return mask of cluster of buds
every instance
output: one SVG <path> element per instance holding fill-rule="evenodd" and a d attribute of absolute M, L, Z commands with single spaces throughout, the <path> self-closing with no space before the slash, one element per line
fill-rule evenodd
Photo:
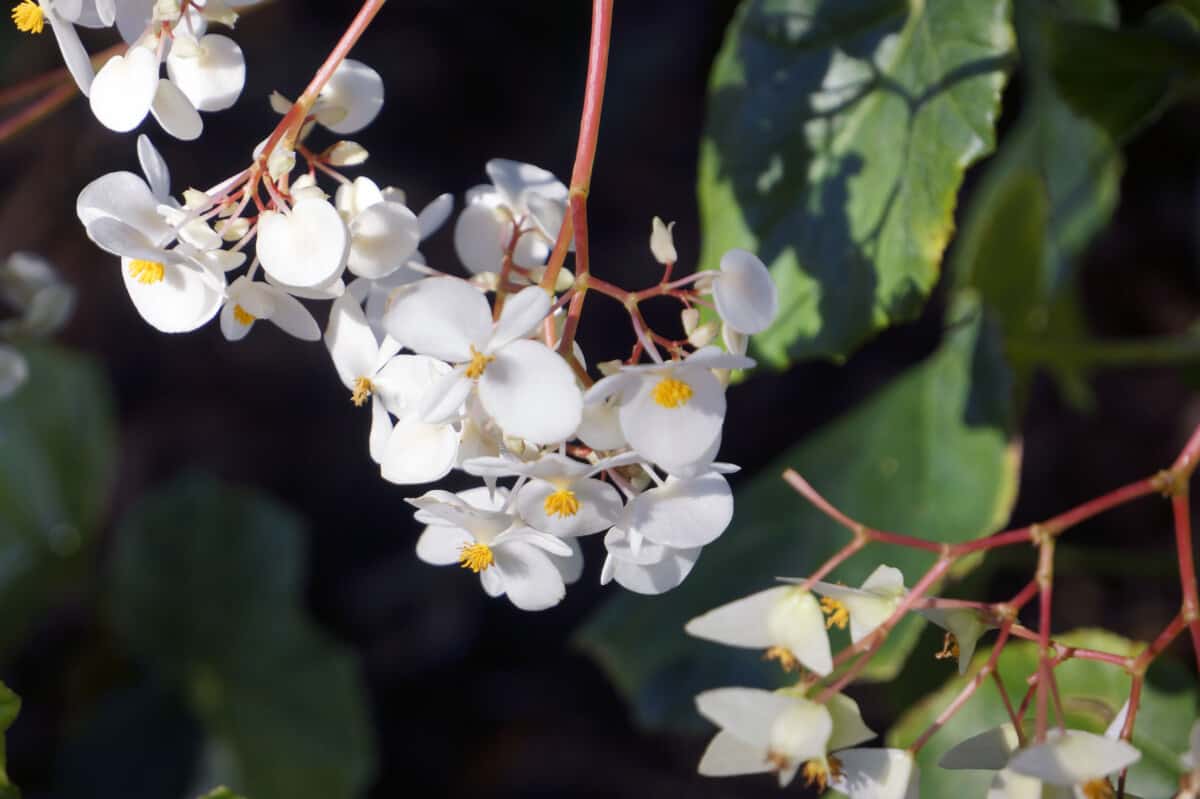
<path fill-rule="evenodd" d="M 17 252 L 9 256 L 5 263 L 0 266 L 0 298 L 15 314 L 0 321 L 0 339 L 7 343 L 0 344 L 0 399 L 11 396 L 25 383 L 29 375 L 28 363 L 18 347 L 23 342 L 49 336 L 61 329 L 71 315 L 75 301 L 75 290 L 60 279 L 55 269 L 45 260 L 31 253 Z"/>
<path fill-rule="evenodd" d="M 147 137 L 137 140 L 143 175 L 117 171 L 100 177 L 80 192 L 76 211 L 93 243 L 121 258 L 121 276 L 136 309 L 153 327 L 170 334 L 195 330 L 217 317 L 225 338 L 239 341 L 261 319 L 302 340 L 324 340 L 352 405 L 372 408 L 368 450 L 383 479 L 403 486 L 437 481 L 456 468 L 483 480 L 481 486 L 454 494 L 435 490 L 411 501 L 426 529 L 416 546 L 419 557 L 434 564 L 458 564 L 479 575 L 485 590 L 528 610 L 553 607 L 582 570 L 578 538 L 603 532 L 607 556 L 602 578 L 642 593 L 660 593 L 681 583 L 706 545 L 722 534 L 732 517 L 732 496 L 724 475 L 737 468 L 718 461 L 729 374 L 754 364 L 745 354 L 748 336 L 766 329 L 777 311 L 776 289 L 764 265 L 748 251 L 727 253 L 719 270 L 672 280 L 676 257 L 670 227 L 654 219 L 649 247 L 663 274 L 654 286 L 635 292 L 560 268 L 547 277 L 556 242 L 569 251 L 568 190 L 552 173 L 528 164 L 496 159 L 485 165 L 490 182 L 471 189 L 454 227 L 454 245 L 466 275 L 458 277 L 428 265 L 418 246 L 450 218 L 454 198 L 443 194 L 417 213 L 407 207 L 404 192 L 341 171 L 367 161 L 365 148 L 343 139 L 316 153 L 304 144 L 318 125 L 337 134 L 355 133 L 375 118 L 384 102 L 380 76 L 362 63 L 344 60 L 298 120 L 294 105 L 276 93 L 271 102 L 285 116 L 280 128 L 257 149 L 250 166 L 206 191 L 187 189 L 179 199 L 170 195 L 169 168 Z M 632 348 L 629 359 L 597 365 L 601 379 L 593 380 L 584 351 L 573 339 L 579 316 L 566 308 L 586 290 L 617 298 L 630 312 Z M 682 338 L 663 337 L 647 325 L 637 303 L 651 297 L 671 297 L 681 304 Z M 331 302 L 324 333 L 305 301 Z M 710 307 L 718 319 L 700 324 L 700 307 Z M 720 330 L 726 348 L 711 346 Z"/>
<path fill-rule="evenodd" d="M 48 24 L 57 42 L 66 65 L 83 95 L 87 96 L 96 119 L 112 131 L 127 132 L 136 128 L 151 114 L 168 134 L 185 141 L 200 137 L 204 126 L 199 111 L 212 112 L 230 108 L 238 99 L 245 83 L 246 67 L 242 51 L 230 37 L 206 33 L 210 22 L 232 27 L 238 16 L 236 8 L 255 4 L 258 0 L 159 0 L 139 2 L 124 0 L 22 0 L 12 10 L 12 19 L 19 31 L 40 35 Z M 79 38 L 76 26 L 95 28 L 116 27 L 124 41 L 96 73 L 92 61 Z M 160 77 L 165 65 L 167 77 Z"/>

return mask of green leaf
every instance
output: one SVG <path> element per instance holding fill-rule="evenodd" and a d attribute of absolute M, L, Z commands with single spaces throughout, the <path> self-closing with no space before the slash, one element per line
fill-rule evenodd
<path fill-rule="evenodd" d="M 1096 23 L 1062 20 L 1054 21 L 1049 27 L 1050 59 L 1054 76 L 1064 98 L 1080 113 L 1096 121 L 1118 142 L 1128 139 L 1152 122 L 1175 100 L 1196 90 L 1200 82 L 1200 13 L 1193 2 L 1167 4 L 1156 9 L 1141 27 L 1117 31 Z"/>
<path fill-rule="evenodd" d="M 21 706 L 21 700 L 15 693 L 4 684 L 0 682 L 0 799 L 20 799 L 21 793 L 18 787 L 12 783 L 7 771 L 7 757 L 5 735 L 14 722 L 19 713 Z"/>
<path fill-rule="evenodd" d="M 1197 690 L 1187 671 L 1174 661 L 1160 660 L 1149 671 L 1131 742 L 1142 751 L 1142 759 L 1130 769 L 1127 790 L 1140 797 L 1172 796 L 1178 785 L 1178 756 L 1188 750 L 1188 735 L 1197 710 Z M 932 737 L 919 753 L 922 799 L 950 799 L 985 795 L 991 776 L 990 772 L 943 770 L 936 765 L 945 751 L 970 736 L 1009 720 L 998 691 L 990 681 L 977 690 L 966 706 Z M 1130 680 L 1126 672 L 1109 664 L 1073 659 L 1054 669 L 1069 727 L 1102 733 L 1129 696 Z M 933 694 L 907 711 L 887 735 L 889 746 L 909 746 L 961 690 L 969 678 L 956 677 Z M 1037 668 L 1037 647 L 1032 641 L 1007 644 L 1000 657 L 998 669 L 1005 688 L 1014 702 L 1019 702 L 1027 687 L 1026 680 Z M 1108 651 L 1123 655 L 1136 654 L 1142 646 L 1104 630 L 1079 630 L 1057 639 L 1068 645 Z M 989 655 L 989 639 L 983 640 L 971 668 L 979 668 Z"/>
<path fill-rule="evenodd" d="M 231 791 L 227 788 L 222 786 L 212 790 L 198 799 L 245 799 L 245 798 Z"/>
<path fill-rule="evenodd" d="M 779 368 L 793 358 L 844 357 L 872 333 L 917 315 L 938 278 L 943 252 L 952 234 L 956 196 L 966 167 L 992 150 L 1000 94 L 1013 41 L 1008 0 L 924 0 L 746 0 L 731 25 L 710 77 L 708 120 L 701 146 L 699 192 L 704 236 L 701 263 L 713 269 L 723 253 L 734 246 L 752 249 L 769 265 L 780 289 L 780 313 L 773 327 L 753 340 L 758 356 Z"/>
<path fill-rule="evenodd" d="M 718 605 L 773 585 L 777 576 L 805 576 L 848 541 L 848 533 L 800 498 L 779 477 L 784 468 L 794 467 L 837 507 L 865 524 L 947 542 L 966 540 L 995 531 L 1007 518 L 1016 492 L 1017 455 L 1009 445 L 1009 375 L 991 332 L 980 324 L 976 305 L 966 297 L 953 308 L 954 325 L 940 351 L 856 409 L 781 456 L 737 491 L 734 523 L 717 542 L 706 548 L 691 576 L 678 588 L 657 598 L 625 594 L 608 602 L 581 632 L 578 643 L 598 661 L 633 707 L 640 723 L 650 727 L 692 728 L 699 723 L 691 704 L 695 692 L 721 685 L 765 685 L 780 679 L 779 671 L 763 662 L 762 653 L 727 648 L 687 637 L 682 629 L 687 620 Z M 857 585 L 882 561 L 901 568 L 911 585 L 933 561 L 927 553 L 887 546 L 873 546 L 836 570 L 833 579 Z M 887 679 L 897 672 L 919 633 L 920 621 L 915 616 L 898 627 L 866 673 L 868 678 Z"/>
<path fill-rule="evenodd" d="M 366 715 L 364 691 L 354 656 L 315 627 L 302 610 L 303 526 L 292 513 L 262 496 L 196 476 L 183 478 L 142 501 L 121 523 L 114 560 L 113 621 L 134 652 L 184 692 L 189 705 L 216 738 L 215 744 L 232 759 L 232 773 L 226 781 L 251 796 L 329 799 L 358 796 L 367 785 L 374 769 L 373 739 Z"/>
<path fill-rule="evenodd" d="M 64 588 L 76 585 L 104 515 L 115 472 L 115 420 L 109 382 L 90 360 L 50 346 L 21 347 L 30 365 L 30 379 L 15 395 L 0 403 L 0 608 L 0 650 L 19 639 L 27 626 Z"/>

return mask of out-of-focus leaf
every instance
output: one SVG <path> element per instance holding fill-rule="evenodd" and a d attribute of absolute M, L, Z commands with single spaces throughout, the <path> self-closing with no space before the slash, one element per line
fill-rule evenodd
<path fill-rule="evenodd" d="M 364 691 L 354 658 L 341 646 L 320 632 L 301 610 L 300 581 L 304 567 L 302 525 L 292 513 L 260 495 L 194 476 L 179 480 L 147 498 L 121 522 L 114 560 L 113 620 L 135 653 L 182 690 L 189 704 L 221 746 L 231 753 L 232 771 L 224 781 L 251 796 L 326 799 L 357 796 L 365 789 L 374 769 L 373 740 L 366 716 Z"/>
<path fill-rule="evenodd" d="M 1125 141 L 1155 119 L 1175 100 L 1200 88 L 1200 14 L 1194 2 L 1176 2 L 1157 7 L 1140 27 L 1118 31 L 1101 24 L 1059 19 L 1049 25 L 1050 60 L 1054 76 L 1062 95 L 1078 112 L 1097 122 L 1117 141 Z"/>
<path fill-rule="evenodd" d="M 699 724 L 691 702 L 695 692 L 721 685 L 766 685 L 779 678 L 777 669 L 763 662 L 762 653 L 727 648 L 687 637 L 682 628 L 689 619 L 716 606 L 774 584 L 776 576 L 805 576 L 848 541 L 848 533 L 795 494 L 779 477 L 784 468 L 794 467 L 834 504 L 862 523 L 938 541 L 962 541 L 992 532 L 1006 521 L 1016 494 L 1017 456 L 1009 444 L 1010 378 L 992 331 L 982 325 L 972 298 L 965 294 L 952 309 L 954 324 L 941 350 L 859 407 L 783 455 L 737 491 L 735 521 L 722 537 L 704 552 L 691 576 L 678 588 L 659 597 L 620 596 L 608 602 L 580 633 L 579 643 L 602 665 L 623 695 L 633 704 L 638 721 L 649 727 L 690 728 Z M 882 561 L 902 569 L 910 585 L 933 561 L 927 553 L 887 546 L 873 546 L 839 568 L 832 578 L 856 586 Z M 897 673 L 920 631 L 920 621 L 914 617 L 900 624 L 866 674 L 868 678 L 887 679 Z"/>
<path fill-rule="evenodd" d="M 1142 752 L 1142 759 L 1130 769 L 1127 788 L 1132 794 L 1147 797 L 1171 796 L 1178 786 L 1179 755 L 1188 750 L 1188 735 L 1197 710 L 1197 691 L 1186 671 L 1173 661 L 1158 661 L 1149 672 L 1135 724 L 1133 742 Z M 919 754 L 922 799 L 952 799 L 985 795 L 992 772 L 942 770 L 936 765 L 945 751 L 968 737 L 1009 720 L 1000 695 L 991 683 L 986 683 L 972 696 L 967 705 L 930 739 Z M 1073 659 L 1054 669 L 1069 727 L 1102 734 L 1129 695 L 1130 677 L 1120 668 L 1094 661 Z M 955 677 L 938 691 L 908 710 L 887 735 L 889 746 L 909 746 L 962 689 L 969 677 Z M 1037 646 L 1032 642 L 1007 644 L 999 659 L 999 674 L 1011 698 L 1018 703 L 1027 689 L 1026 678 L 1037 670 Z M 1109 651 L 1124 655 L 1135 654 L 1142 646 L 1104 630 L 1079 630 L 1057 639 L 1068 645 Z M 971 668 L 976 669 L 988 658 L 991 638 L 984 638 Z"/>
<path fill-rule="evenodd" d="M 227 788 L 222 786 L 215 789 L 207 793 L 198 799 L 245 799 L 245 798 L 233 792 Z"/>
<path fill-rule="evenodd" d="M 29 363 L 29 380 L 12 397 L 0 402 L 0 608 L 0 650 L 19 638 L 28 622 L 64 588 L 73 584 L 92 544 L 97 526 L 101 523 L 115 472 L 115 420 L 109 382 L 90 360 L 50 346 L 22 346 Z"/>
<path fill-rule="evenodd" d="M 752 249 L 770 266 L 780 291 L 780 313 L 774 325 L 752 341 L 760 358 L 779 368 L 793 358 L 844 357 L 872 333 L 918 314 L 938 277 L 943 253 L 952 233 L 956 197 L 965 169 L 994 147 L 994 124 L 1013 42 L 1008 0 L 924 0 L 746 0 L 729 29 L 710 78 L 708 119 L 701 147 L 699 190 L 704 237 L 701 264 L 711 269 L 732 246 Z"/>
<path fill-rule="evenodd" d="M 7 730 L 11 727 L 20 711 L 21 701 L 19 697 L 4 684 L 0 682 L 0 799 L 20 799 L 21 793 L 17 786 L 11 782 L 7 769 L 7 750 L 5 736 Z"/>

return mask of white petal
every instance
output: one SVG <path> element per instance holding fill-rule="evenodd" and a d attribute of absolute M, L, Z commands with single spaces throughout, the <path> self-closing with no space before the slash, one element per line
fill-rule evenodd
<path fill-rule="evenodd" d="M 882 563 L 868 577 L 861 586 L 862 590 L 885 596 L 902 596 L 905 592 L 904 577 L 900 570 Z"/>
<path fill-rule="evenodd" d="M 369 454 L 373 461 L 379 464 L 383 461 L 387 444 L 391 436 L 393 429 L 390 416 L 385 407 L 378 397 L 372 396 L 371 401 L 371 411 L 372 415 L 369 436 Z"/>
<path fill-rule="evenodd" d="M 102 217 L 88 224 L 85 229 L 88 236 L 99 247 L 112 254 L 151 261 L 164 261 L 171 257 L 137 229 L 112 217 Z"/>
<path fill-rule="evenodd" d="M 938 764 L 942 769 L 958 769 L 997 770 L 1004 768 L 1020 743 L 1013 725 L 1007 723 L 996 727 L 990 728 L 959 743 L 944 753 Z"/>
<path fill-rule="evenodd" d="M 364 313 L 352 296 L 348 292 L 333 303 L 324 339 L 340 379 L 347 388 L 353 390 L 359 378 L 372 378 L 375 374 L 373 369 L 380 346 L 366 321 Z"/>
<path fill-rule="evenodd" d="M 716 777 L 763 773 L 774 770 L 774 766 L 768 762 L 766 749 L 746 743 L 732 733 L 722 730 L 710 741 L 698 766 L 700 775 Z"/>
<path fill-rule="evenodd" d="M 772 644 L 785 647 L 806 667 L 821 676 L 827 676 L 832 670 L 832 657 L 824 616 L 816 599 L 811 592 L 792 588 L 771 610 L 767 618 L 767 624 Z"/>
<path fill-rule="evenodd" d="M 305 341 L 319 341 L 322 336 L 320 328 L 312 314 L 297 300 L 283 291 L 278 291 L 273 311 L 269 318 L 271 322 L 290 335 Z"/>
<path fill-rule="evenodd" d="M 348 261 L 350 271 L 360 276 L 375 279 L 383 278 L 400 268 L 415 252 L 420 239 L 417 217 L 406 206 L 390 202 L 380 202 L 368 208 L 354 218 L 349 227 L 351 235 L 351 245 Z"/>
<path fill-rule="evenodd" d="M 377 371 L 372 379 L 375 395 L 381 398 L 390 412 L 399 418 L 416 417 L 423 399 L 439 379 L 453 371 L 449 365 L 436 359 L 417 355 L 399 355 L 389 359 L 383 367 Z"/>
<path fill-rule="evenodd" d="M 46 17 L 63 57 L 66 66 L 84 96 L 89 96 L 95 77 L 89 54 L 84 47 L 74 26 L 52 8 L 43 7 L 46 12 Z"/>
<path fill-rule="evenodd" d="M 437 231 L 447 220 L 453 211 L 454 205 L 454 198 L 452 194 L 444 193 L 436 198 L 424 207 L 417 216 L 420 237 L 423 241 Z"/>
<path fill-rule="evenodd" d="M 126 43 L 132 45 L 145 34 L 151 22 L 152 10 L 152 5 L 144 0 L 116 0 L 116 23 L 122 38 Z"/>
<path fill-rule="evenodd" d="M 603 451 L 620 449 L 627 445 L 620 427 L 618 406 L 610 403 L 587 403 L 585 395 L 585 403 L 577 435 L 582 442 L 593 449 Z"/>
<path fill-rule="evenodd" d="M 915 799 L 920 777 L 911 753 L 898 749 L 853 749 L 838 752 L 837 756 L 842 765 L 842 776 L 834 776 L 829 786 L 848 795 L 851 799 Z"/>
<path fill-rule="evenodd" d="M 696 696 L 696 705 L 700 714 L 723 729 L 731 733 L 745 743 L 767 752 L 770 742 L 770 729 L 775 718 L 797 704 L 805 701 L 774 692 L 753 688 L 727 687 L 704 691 Z M 813 716 L 818 719 L 822 713 L 818 712 Z M 825 711 L 825 719 L 829 724 L 828 715 Z"/>
<path fill-rule="evenodd" d="M 536 193 L 550 199 L 565 201 L 569 195 L 566 186 L 554 176 L 551 172 L 531 164 L 505 159 L 490 159 L 484 167 L 494 186 L 499 190 L 507 205 L 521 212 L 526 210 L 525 202 L 527 193 Z"/>
<path fill-rule="evenodd" d="M 430 425 L 412 419 L 400 421 L 392 430 L 381 459 L 381 472 L 384 479 L 397 484 L 412 484 L 432 482 L 440 479 L 450 472 L 455 462 L 459 444 L 459 435 L 450 425 Z"/>
<path fill-rule="evenodd" d="M 610 527 L 615 523 L 623 508 L 620 495 L 614 487 L 602 481 L 593 479 L 583 479 L 572 482 L 568 487 L 579 504 L 577 512 L 572 515 L 548 514 L 545 507 L 546 499 L 560 488 L 546 480 L 535 479 L 526 484 L 517 496 L 516 509 L 521 518 L 533 528 L 562 537 L 582 536 L 599 532 Z"/>
<path fill-rule="evenodd" d="M 714 346 L 707 346 L 687 356 L 686 363 L 688 367 L 703 367 L 707 369 L 745 369 L 753 367 L 756 362 L 751 358 L 739 354 L 724 352 Z"/>
<path fill-rule="evenodd" d="M 872 739 L 877 735 L 863 721 L 858 704 L 851 698 L 840 692 L 831 697 L 827 705 L 834 725 L 827 746 L 831 752 L 854 746 Z"/>
<path fill-rule="evenodd" d="M 755 593 L 718 607 L 690 620 L 685 626 L 685 631 L 691 635 L 725 645 L 756 649 L 765 649 L 776 644 L 769 631 L 767 621 L 770 613 L 793 589 L 783 585 Z"/>
<path fill-rule="evenodd" d="M 1019 774 L 1005 767 L 995 774 L 986 795 L 986 799 L 1077 799 L 1072 790 L 1059 790 L 1051 786 L 1044 786 L 1041 780 Z"/>
<path fill-rule="evenodd" d="M 315 198 L 308 198 L 298 201 L 289 214 L 270 212 L 260 213 L 257 244 L 257 253 L 265 271 L 272 277 L 284 284 L 301 288 L 321 286 L 337 278 L 344 266 L 349 247 L 349 234 L 341 217 L 329 202 Z"/>
<path fill-rule="evenodd" d="M 200 38 L 196 52 L 180 55 L 174 47 L 167 57 L 167 71 L 170 79 L 191 102 L 197 110 L 209 112 L 224 110 L 235 104 L 245 84 L 246 68 L 244 56 L 240 47 L 231 38 L 218 34 L 209 34 Z"/>
<path fill-rule="evenodd" d="M 568 539 L 564 541 L 571 550 L 571 554 L 565 557 L 555 557 L 551 560 L 561 574 L 565 584 L 570 585 L 578 581 L 582 575 L 584 563 L 582 550 L 577 540 L 573 539 Z"/>
<path fill-rule="evenodd" d="M 465 366 L 461 366 L 440 377 L 427 389 L 417 405 L 415 418 L 430 424 L 442 424 L 458 420 L 463 414 L 465 404 L 475 384 L 465 376 Z"/>
<path fill-rule="evenodd" d="M 319 120 L 328 129 L 339 134 L 352 134 L 364 128 L 373 121 L 380 111 L 384 100 L 384 82 L 377 72 L 361 62 L 347 58 L 337 69 L 320 95 L 322 103 L 335 108 L 340 112 L 334 117 Z"/>
<path fill-rule="evenodd" d="M 719 315 L 734 329 L 745 334 L 757 334 L 770 326 L 778 311 L 778 292 L 773 280 L 762 261 L 746 250 L 735 249 L 729 251 L 722 257 L 720 265 L 721 272 L 713 279 L 713 296 Z"/>
<path fill-rule="evenodd" d="M 978 611 L 970 608 L 928 608 L 916 610 L 920 615 L 954 635 L 959 648 L 958 663 L 959 674 L 965 674 L 975 652 L 979 639 L 985 632 L 994 627 L 982 620 Z"/>
<path fill-rule="evenodd" d="M 551 199 L 539 194 L 534 193 L 527 196 L 527 205 L 531 216 L 539 231 L 547 240 L 552 242 L 557 239 L 566 216 L 568 205 L 564 200 Z"/>
<path fill-rule="evenodd" d="M 476 274 L 500 271 L 511 226 L 494 208 L 480 203 L 467 205 L 459 215 L 454 229 L 454 245 L 456 253 L 468 271 Z"/>
<path fill-rule="evenodd" d="M 636 374 L 623 371 L 604 377 L 591 386 L 585 394 L 584 400 L 586 404 L 591 405 L 601 404 L 611 399 L 619 404 L 629 398 L 640 386 L 641 378 Z"/>
<path fill-rule="evenodd" d="M 112 26 L 116 20 L 116 4 L 115 0 L 96 0 L 95 7 L 98 18 L 102 25 L 106 27 Z"/>
<path fill-rule="evenodd" d="M 23 355 L 13 347 L 6 345 L 0 345 L 0 399 L 10 397 L 28 380 L 29 370 L 27 361 Z"/>
<path fill-rule="evenodd" d="M 126 55 L 114 55 L 97 74 L 91 86 L 90 103 L 94 115 L 106 127 L 117 132 L 128 132 L 137 127 L 149 112 L 158 86 L 159 63 L 156 54 L 142 47 L 132 47 Z"/>
<path fill-rule="evenodd" d="M 151 325 L 162 332 L 171 333 L 189 332 L 198 328 L 214 317 L 220 309 L 224 298 L 223 293 L 214 289 L 210 280 L 197 268 L 191 268 L 169 263 L 164 266 L 164 279 L 156 283 L 148 284 L 142 283 L 132 276 L 129 269 L 130 259 L 123 257 L 121 271 L 126 288 L 139 314 Z"/>
<path fill-rule="evenodd" d="M 471 346 L 482 348 L 490 335 L 492 327 L 490 309 L 485 296 L 464 280 L 450 277 L 436 277 L 421 280 L 399 289 L 383 319 L 385 329 L 394 339 L 415 352 L 455 363 L 471 361 Z"/>
<path fill-rule="evenodd" d="M 1046 742 L 1016 751 L 1008 765 L 1014 772 L 1037 778 L 1054 785 L 1067 786 L 1085 782 L 1122 770 L 1140 759 L 1141 753 L 1129 743 L 1082 731 L 1069 729 L 1062 733 L 1055 732 L 1048 735 Z"/>
<path fill-rule="evenodd" d="M 418 558 L 427 563 L 435 565 L 448 565 L 458 563 L 462 548 L 476 543 L 470 534 L 459 528 L 447 526 L 427 526 L 417 541 L 416 550 Z"/>
<path fill-rule="evenodd" d="M 496 546 L 493 550 L 495 562 L 492 568 L 499 570 L 502 577 L 506 595 L 515 606 L 524 610 L 542 610 L 558 604 L 566 594 L 562 575 L 552 561 L 551 557 L 537 547 L 520 541 Z"/>
<path fill-rule="evenodd" d="M 629 526 L 652 541 L 676 548 L 686 548 L 704 546 L 719 537 L 732 519 L 733 503 L 732 495 L 726 480 L 718 474 L 710 473 L 698 478 L 681 480 L 670 477 L 664 486 L 648 490 L 629 503 Z"/>
<path fill-rule="evenodd" d="M 497 352 L 478 382 L 479 397 L 484 408 L 506 434 L 542 445 L 557 443 L 572 438 L 581 421 L 582 411 L 582 396 L 571 369 L 559 355 L 540 342 L 529 340 L 517 340 Z"/>
<path fill-rule="evenodd" d="M 670 372 L 654 373 L 643 377 L 636 392 L 621 407 L 619 413 L 622 430 L 628 442 L 639 454 L 673 472 L 682 467 L 695 466 L 714 456 L 713 445 L 720 440 L 726 407 L 724 390 L 712 373 L 705 369 L 678 368 Z M 690 387 L 692 394 L 685 402 L 674 407 L 667 407 L 654 400 L 655 388 L 666 379 L 678 380 Z"/>
<path fill-rule="evenodd" d="M 833 730 L 832 718 L 828 708 L 806 699 L 794 698 L 785 710 L 777 716 L 771 724 L 769 746 L 771 751 L 784 755 L 796 765 L 810 759 L 824 757 L 828 749 L 828 743 Z"/>
<path fill-rule="evenodd" d="M 334 204 L 338 211 L 348 220 L 352 219 L 374 205 L 386 202 L 383 193 L 375 182 L 364 176 L 359 176 L 350 183 L 341 184 L 336 190 Z"/>
<path fill-rule="evenodd" d="M 658 562 L 647 564 L 639 564 L 612 557 L 605 564 L 611 564 L 610 571 L 611 577 L 625 589 L 644 595 L 657 595 L 673 589 L 683 582 L 693 567 L 701 552 L 700 548 L 675 550 L 667 548 Z"/>
<path fill-rule="evenodd" d="M 152 114 L 165 131 L 172 136 L 183 141 L 191 141 L 199 138 L 203 130 L 203 122 L 198 112 L 189 99 L 175 84 L 166 79 L 160 79 L 151 108 Z"/>
<path fill-rule="evenodd" d="M 141 168 L 154 199 L 159 202 L 164 202 L 169 198 L 170 188 L 170 173 L 167 164 L 148 136 L 143 134 L 137 138 L 137 153 Z"/>
<path fill-rule="evenodd" d="M 86 226 L 101 218 L 111 217 L 135 228 L 157 245 L 165 243 L 173 234 L 173 230 L 163 219 L 158 211 L 158 201 L 145 181 L 140 177 L 130 172 L 116 172 L 106 174 L 88 184 L 79 194 L 76 204 L 77 215 L 82 223 Z"/>
<path fill-rule="evenodd" d="M 493 352 L 520 338 L 524 338 L 535 330 L 537 326 L 549 313 L 552 303 L 550 296 L 538 286 L 531 286 L 510 297 L 505 304 L 488 344 L 488 352 Z"/>

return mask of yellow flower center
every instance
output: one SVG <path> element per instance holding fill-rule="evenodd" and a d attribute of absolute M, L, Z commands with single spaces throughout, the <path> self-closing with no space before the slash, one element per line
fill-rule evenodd
<path fill-rule="evenodd" d="M 944 637 L 942 650 L 935 654 L 935 659 L 941 660 L 943 659 L 958 658 L 960 654 L 960 650 L 958 642 L 954 634 L 947 632 Z"/>
<path fill-rule="evenodd" d="M 815 787 L 817 791 L 822 792 L 827 788 L 831 777 L 836 778 L 842 776 L 842 763 L 835 757 L 830 756 L 826 759 L 812 759 L 805 762 L 801 769 L 801 774 L 807 787 Z"/>
<path fill-rule="evenodd" d="M 486 355 L 480 352 L 472 344 L 470 347 L 471 356 L 471 360 L 466 370 L 466 376 L 471 379 L 478 379 L 484 372 L 488 364 L 495 360 L 495 357 Z"/>
<path fill-rule="evenodd" d="M 796 657 L 788 648 L 780 646 L 772 646 L 765 651 L 764 659 L 770 661 L 778 661 L 780 666 L 786 673 L 798 669 L 800 664 Z"/>
<path fill-rule="evenodd" d="M 130 275 L 139 282 L 146 285 L 154 284 L 163 281 L 165 274 L 164 263 L 145 260 L 135 259 L 130 262 L 128 267 Z"/>
<path fill-rule="evenodd" d="M 674 377 L 665 377 L 655 386 L 652 392 L 653 400 L 662 407 L 671 408 L 676 408 L 687 403 L 693 395 L 693 390 L 687 383 Z"/>
<path fill-rule="evenodd" d="M 849 613 L 844 604 L 837 600 L 829 597 L 822 597 L 820 600 L 820 606 L 823 613 L 828 617 L 826 621 L 827 629 L 831 629 L 835 626 L 841 629 L 845 629 L 849 620 Z"/>
<path fill-rule="evenodd" d="M 492 550 L 486 544 L 476 543 L 469 545 L 464 545 L 460 551 L 459 562 L 463 568 L 470 569 L 474 574 L 485 570 L 494 564 L 494 556 Z"/>
<path fill-rule="evenodd" d="M 357 407 L 362 407 L 365 403 L 367 399 L 372 393 L 374 389 L 372 382 L 367 377 L 358 377 L 355 382 L 352 395 L 352 402 Z"/>
<path fill-rule="evenodd" d="M 239 304 L 235 304 L 233 311 L 233 317 L 238 323 L 244 326 L 248 326 L 256 321 L 256 317 L 248 312 Z"/>
<path fill-rule="evenodd" d="M 38 34 L 43 33 L 45 20 L 43 11 L 35 0 L 24 0 L 13 8 L 11 16 L 18 30 L 25 33 Z"/>
<path fill-rule="evenodd" d="M 1101 778 L 1087 782 L 1081 786 L 1082 793 L 1088 799 L 1113 799 L 1115 792 L 1113 787 L 1107 778 Z"/>
<path fill-rule="evenodd" d="M 580 507 L 580 503 L 574 492 L 568 489 L 562 488 L 547 496 L 544 502 L 544 510 L 547 516 L 557 515 L 561 518 L 576 515 Z"/>

